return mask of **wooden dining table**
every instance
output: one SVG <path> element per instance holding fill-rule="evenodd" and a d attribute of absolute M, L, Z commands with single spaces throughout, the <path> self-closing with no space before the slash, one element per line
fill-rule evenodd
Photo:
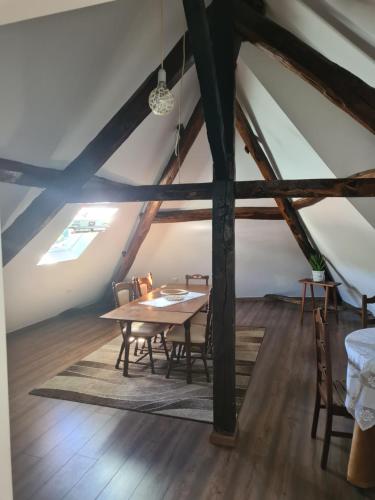
<path fill-rule="evenodd" d="M 185 333 L 185 347 L 187 368 L 186 375 L 188 385 L 192 382 L 191 348 L 190 333 L 190 319 L 208 303 L 209 298 L 210 286 L 202 285 L 184 285 L 172 283 L 172 284 L 157 288 L 133 301 L 116 308 L 101 316 L 101 318 L 119 321 L 126 323 L 125 340 L 125 365 L 128 365 L 130 346 L 128 340 L 131 335 L 131 328 L 132 322 L 159 323 L 169 325 L 184 325 Z M 175 303 L 164 307 L 158 307 L 141 303 L 162 297 L 161 290 L 168 289 L 181 289 L 196 292 L 204 294 L 193 299 Z M 124 376 L 128 376 L 127 370 L 124 370 Z"/>

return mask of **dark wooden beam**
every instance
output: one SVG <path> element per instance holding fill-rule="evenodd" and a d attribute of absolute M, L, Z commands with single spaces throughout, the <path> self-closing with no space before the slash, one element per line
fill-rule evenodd
<path fill-rule="evenodd" d="M 311 206 L 323 200 L 325 198 L 302 198 L 293 202 L 293 207 L 297 210 Z M 375 169 L 370 169 L 365 171 L 363 171 L 352 175 L 348 178 L 374 178 L 375 176 Z"/>
<path fill-rule="evenodd" d="M 140 216 L 137 226 L 129 243 L 124 250 L 123 254 L 124 256 L 114 273 L 111 281 L 119 282 L 123 280 L 127 275 L 143 242 L 148 234 L 155 217 L 159 211 L 162 201 L 150 201 Z M 202 106 L 200 100 L 195 108 L 185 129 L 181 129 L 181 135 L 179 149 L 180 159 L 173 153 L 161 175 L 158 181 L 158 185 L 171 185 L 177 175 L 179 170 L 202 127 L 204 122 Z"/>
<path fill-rule="evenodd" d="M 61 171 L 54 169 L 36 166 L 8 159 L 0 158 L 0 182 L 10 183 L 19 185 L 43 188 L 56 184 L 61 175 Z"/>
<path fill-rule="evenodd" d="M 153 223 L 167 223 L 186 222 L 208 220 L 212 220 L 212 209 L 209 208 L 205 209 L 179 210 L 160 210 L 154 219 Z M 235 219 L 241 219 L 266 220 L 283 220 L 281 213 L 277 207 L 235 207 Z"/>
<path fill-rule="evenodd" d="M 234 71 L 239 45 L 235 40 L 234 27 L 234 0 L 212 0 L 212 21 L 209 28 L 203 0 L 183 0 L 201 92 L 209 143 L 213 160 L 213 210 L 212 214 L 213 278 L 213 361 L 214 373 L 213 388 L 214 430 L 210 439 L 213 444 L 234 445 L 237 432 L 237 420 L 235 398 L 235 257 L 234 210 L 235 206 L 234 189 L 235 168 L 234 157 L 234 106 L 235 86 Z"/>
<path fill-rule="evenodd" d="M 259 143 L 239 103 L 236 101 L 236 123 L 237 129 L 241 136 L 248 150 L 252 156 L 264 178 L 269 181 L 278 179 L 265 153 Z M 275 198 L 278 207 L 285 220 L 290 228 L 295 239 L 300 248 L 308 260 L 314 251 L 312 246 L 301 222 L 292 204 L 288 199 L 282 198 Z"/>
<path fill-rule="evenodd" d="M 263 181 L 238 181 L 234 183 L 235 198 L 239 199 L 289 197 L 295 198 L 306 197 L 320 198 L 325 197 L 375 197 L 375 179 L 365 179 L 335 178 L 333 179 L 306 179 Z M 125 202 L 162 201 L 193 200 L 211 200 L 213 196 L 213 183 L 194 183 L 190 184 L 158 185 L 143 185 L 137 186 L 123 184 L 121 189 L 84 189 L 78 194 L 68 194 L 66 203 L 91 203 L 110 202 L 114 203 Z M 61 190 L 56 190 L 57 197 Z"/>
<path fill-rule="evenodd" d="M 375 89 L 347 70 L 336 64 L 311 47 L 287 30 L 268 18 L 258 13 L 248 5 L 246 1 L 240 0 L 236 7 L 235 25 L 243 39 L 263 49 L 273 56 L 285 66 L 293 71 L 313 86 L 336 105 L 346 112 L 374 134 L 375 132 Z"/>
<path fill-rule="evenodd" d="M 89 144 L 84 149 L 76 159 L 72 161 L 64 171 L 59 181 L 59 189 L 47 189 L 39 195 L 2 235 L 3 251 L 3 262 L 5 266 L 33 238 L 50 222 L 67 201 L 66 195 L 79 196 L 83 187 L 149 114 L 148 97 L 156 83 L 158 68 L 156 68 Z M 165 59 L 164 66 L 167 73 L 169 87 L 171 88 L 180 80 L 183 48 L 183 39 L 181 38 Z M 187 35 L 186 52 L 186 71 L 192 64 L 192 56 Z"/>

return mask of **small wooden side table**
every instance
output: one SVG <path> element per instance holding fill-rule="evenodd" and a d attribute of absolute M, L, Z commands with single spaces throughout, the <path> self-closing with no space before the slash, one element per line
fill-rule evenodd
<path fill-rule="evenodd" d="M 337 295 L 337 287 L 342 284 L 337 282 L 332 281 L 328 281 L 316 282 L 309 278 L 299 279 L 299 281 L 303 286 L 301 301 L 301 325 L 303 322 L 304 309 L 305 303 L 307 285 L 310 287 L 311 296 L 313 305 L 313 309 L 315 309 L 315 305 L 314 286 L 323 287 L 325 295 L 324 296 L 324 321 L 327 321 L 328 305 L 329 303 L 330 291 L 332 291 L 332 296 L 334 309 L 336 318 L 336 322 L 338 322 Z"/>

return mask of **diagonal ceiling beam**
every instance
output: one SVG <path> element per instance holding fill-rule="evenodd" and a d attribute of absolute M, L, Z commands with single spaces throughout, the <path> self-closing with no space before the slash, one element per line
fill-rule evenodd
<path fill-rule="evenodd" d="M 277 180 L 277 177 L 267 157 L 259 143 L 240 105 L 237 100 L 236 105 L 236 123 L 237 129 L 243 140 L 248 150 L 252 156 L 264 178 L 270 181 Z M 278 207 L 289 227 L 297 243 L 307 259 L 309 259 L 314 250 L 296 212 L 293 207 L 292 203 L 287 198 L 275 198 Z"/>
<path fill-rule="evenodd" d="M 150 201 L 140 216 L 137 226 L 133 235 L 123 252 L 124 257 L 120 262 L 112 277 L 111 281 L 118 282 L 123 280 L 127 275 L 130 269 L 133 264 L 139 250 L 149 231 L 162 203 L 161 201 Z M 167 185 L 172 184 L 178 173 L 181 165 L 184 161 L 189 151 L 200 131 L 204 122 L 202 106 L 200 100 L 194 109 L 186 128 L 182 130 L 179 147 L 179 158 L 173 153 L 157 183 L 160 185 Z"/>
<path fill-rule="evenodd" d="M 313 86 L 332 102 L 342 109 L 374 134 L 375 132 L 375 89 L 347 70 L 339 66 L 305 43 L 287 30 L 276 23 L 258 13 L 249 6 L 245 0 L 239 0 L 236 10 L 235 24 L 238 31 L 245 40 L 263 49 L 273 56 L 285 66 L 293 71 Z"/>
<path fill-rule="evenodd" d="M 245 115 L 238 101 L 236 103 L 236 121 L 238 130 L 246 145 L 250 153 L 253 157 L 265 179 L 271 181 L 277 180 L 277 177 L 271 164 L 266 154 L 263 150 Z M 319 251 L 317 246 L 306 229 L 291 201 L 287 198 L 275 197 L 276 202 L 297 243 L 308 261 L 309 262 L 312 254 Z M 262 137 L 264 145 L 269 149 L 265 139 L 258 125 L 258 134 Z M 333 280 L 330 271 L 327 266 L 327 278 Z M 253 119 L 256 123 L 255 116 Z"/>
<path fill-rule="evenodd" d="M 83 187 L 149 114 L 148 97 L 157 80 L 157 67 L 90 143 L 85 148 L 76 159 L 72 161 L 64 171 L 59 181 L 59 191 L 52 189 L 47 189 L 39 195 L 2 235 L 3 251 L 3 264 L 6 265 L 34 237 L 50 222 L 67 201 L 66 197 L 69 193 L 78 195 Z M 164 60 L 164 67 L 168 76 L 168 84 L 171 89 L 180 79 L 183 49 L 183 38 L 181 38 Z M 193 62 L 187 35 L 186 46 L 186 70 L 191 66 Z"/>

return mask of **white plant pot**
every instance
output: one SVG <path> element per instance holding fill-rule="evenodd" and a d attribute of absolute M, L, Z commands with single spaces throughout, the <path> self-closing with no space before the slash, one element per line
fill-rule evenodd
<path fill-rule="evenodd" d="M 312 270 L 312 275 L 314 283 L 315 282 L 320 282 L 324 281 L 325 277 L 325 271 L 316 271 Z"/>

